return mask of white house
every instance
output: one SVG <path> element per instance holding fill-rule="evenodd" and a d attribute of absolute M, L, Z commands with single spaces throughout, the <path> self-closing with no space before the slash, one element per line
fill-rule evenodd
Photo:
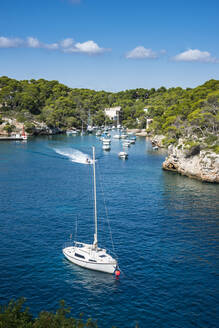
<path fill-rule="evenodd" d="M 153 121 L 153 119 L 149 118 L 147 118 L 146 123 L 146 129 L 148 129 L 150 125 Z"/>
<path fill-rule="evenodd" d="M 119 118 L 121 109 L 121 106 L 116 106 L 118 107 L 105 108 L 104 112 L 106 113 L 104 114 L 112 120 L 117 120 L 115 121 L 119 122 Z"/>

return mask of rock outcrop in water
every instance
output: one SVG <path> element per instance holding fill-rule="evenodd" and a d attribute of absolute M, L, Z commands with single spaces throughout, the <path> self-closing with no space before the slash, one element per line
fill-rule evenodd
<path fill-rule="evenodd" d="M 219 155 L 211 151 L 207 150 L 201 150 L 199 146 L 193 147 L 189 150 L 185 149 L 183 144 L 178 144 L 178 146 L 172 145 L 168 146 L 168 156 L 163 163 L 163 169 L 180 173 L 180 174 L 185 175 L 189 177 L 199 179 L 203 181 L 210 182 L 219 183 Z"/>

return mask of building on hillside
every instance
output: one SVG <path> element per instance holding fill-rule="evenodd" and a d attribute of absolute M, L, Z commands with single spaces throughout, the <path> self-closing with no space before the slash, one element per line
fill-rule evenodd
<path fill-rule="evenodd" d="M 115 107 L 107 108 L 106 107 L 104 111 L 106 116 L 111 119 L 111 120 L 116 122 L 118 126 L 120 124 L 121 112 L 121 106 L 117 106 Z"/>
<path fill-rule="evenodd" d="M 153 121 L 153 119 L 149 118 L 147 118 L 146 121 L 146 129 L 148 129 L 150 125 Z"/>

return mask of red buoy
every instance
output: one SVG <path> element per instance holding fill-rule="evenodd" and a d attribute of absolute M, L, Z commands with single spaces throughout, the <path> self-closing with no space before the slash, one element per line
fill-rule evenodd
<path fill-rule="evenodd" d="M 116 269 L 115 272 L 115 276 L 118 277 L 119 277 L 121 273 L 119 269 Z"/>

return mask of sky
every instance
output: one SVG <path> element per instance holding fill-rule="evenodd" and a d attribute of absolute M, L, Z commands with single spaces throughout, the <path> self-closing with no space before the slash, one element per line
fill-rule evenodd
<path fill-rule="evenodd" d="M 47 80 L 56 80 L 72 88 L 84 88 L 117 92 L 123 90 L 138 88 L 157 88 L 164 86 L 168 88 L 179 86 L 185 88 L 198 86 L 210 79 L 219 79 L 219 0 L 65 0 L 0 0 L 0 76 L 6 76 L 20 80 L 26 80 L 43 78 Z"/>

